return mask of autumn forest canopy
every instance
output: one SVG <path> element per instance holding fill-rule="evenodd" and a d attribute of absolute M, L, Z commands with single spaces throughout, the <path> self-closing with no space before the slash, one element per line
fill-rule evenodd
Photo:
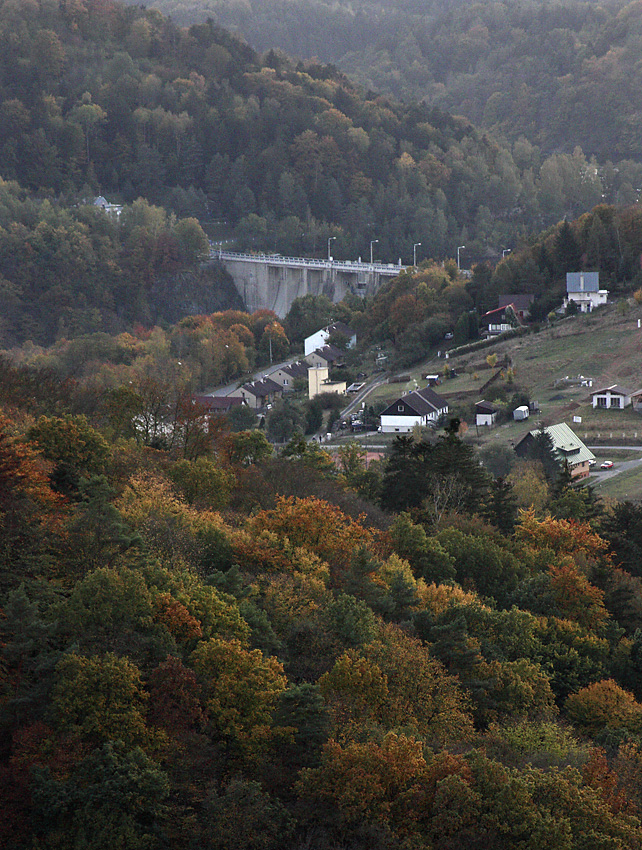
<path fill-rule="evenodd" d="M 452 334 L 453 345 L 478 345 L 479 317 L 505 292 L 532 294 L 535 323 L 561 304 L 566 272 L 594 268 L 613 295 L 642 297 L 642 214 L 634 201 L 641 169 L 631 148 L 609 166 L 598 147 L 563 149 L 516 133 L 501 143 L 434 105 L 405 102 L 361 90 L 333 67 L 256 51 L 211 21 L 175 23 L 159 12 L 100 0 L 4 1 L 0 10 L 0 840 L 6 850 L 477 850 L 637 850 L 642 843 L 642 507 L 572 487 L 543 430 L 521 460 L 476 451 L 456 417 L 432 431 L 396 437 L 383 458 L 370 462 L 362 445 L 345 440 L 333 456 L 307 437 L 340 416 L 336 395 L 275 403 L 263 421 L 241 404 L 224 416 L 210 413 L 199 394 L 215 385 L 241 382 L 273 361 L 299 356 L 305 337 L 336 320 L 351 325 L 360 340 L 341 368 L 356 378 L 363 358 L 384 350 L 393 370 L 419 362 Z M 382 255 L 407 262 L 421 241 L 421 260 L 365 298 L 298 297 L 285 318 L 265 309 L 248 314 L 227 272 L 210 254 L 210 239 L 228 239 L 238 248 L 324 256 L 331 236 L 337 257 L 365 256 L 374 238 Z M 481 70 L 485 27 L 507 25 L 527 7 L 489 4 L 460 18 Z M 464 243 L 477 264 L 466 277 L 452 258 Z M 453 35 L 440 52 L 455 61 L 464 43 Z M 612 15 L 588 4 L 585 29 Z M 99 194 L 120 208 L 113 214 L 93 204 Z M 560 34 L 559 80 L 568 67 Z"/>
<path fill-rule="evenodd" d="M 209 238 L 225 238 L 234 248 L 325 257 L 329 238 L 337 258 L 367 257 L 374 238 L 378 257 L 409 263 L 419 242 L 417 261 L 440 262 L 462 250 L 462 267 L 477 266 L 475 279 L 458 303 L 423 297 L 413 318 L 419 329 L 408 343 L 412 350 L 438 340 L 437 326 L 419 327 L 436 315 L 440 331 L 474 308 L 479 314 L 496 306 L 497 293 L 527 291 L 539 298 L 541 316 L 561 302 L 565 273 L 578 267 L 598 269 L 610 292 L 636 290 L 640 283 L 637 198 L 641 167 L 632 159 L 598 162 L 577 146 L 560 153 L 522 137 L 503 144 L 438 108 L 365 93 L 330 66 L 292 60 L 273 50 L 262 56 L 210 21 L 181 28 L 159 13 L 110 3 L 20 3 L 3 3 L 0 12 L 0 290 L 3 304 L 0 344 L 5 349 L 31 340 L 36 346 L 95 333 L 118 334 L 135 326 L 173 325 L 187 315 L 243 308 L 230 278 L 214 263 L 206 263 Z M 396 340 L 413 313 L 407 302 L 380 334 Z M 122 207 L 120 215 L 106 213 L 92 203 L 97 194 Z M 565 218 L 573 223 L 561 234 L 559 221 Z M 503 254 L 507 261 L 491 268 Z"/>
<path fill-rule="evenodd" d="M 386 460 L 366 467 L 361 446 L 343 445 L 335 464 L 324 450 L 296 435 L 276 454 L 261 429 L 241 430 L 178 399 L 169 414 L 160 372 L 149 371 L 152 355 L 164 342 L 158 331 L 129 341 L 149 370 L 114 390 L 97 392 L 93 382 L 101 362 L 63 377 L 51 368 L 1 362 L 0 418 L 0 786 L 3 802 L 1 846 L 21 850 L 32 847 L 262 848 L 451 848 L 465 842 L 477 847 L 638 847 L 642 836 L 642 510 L 636 504 L 600 503 L 589 490 L 576 491 L 551 459 L 545 438 L 508 478 L 494 478 L 459 434 L 457 421 L 428 438 L 397 437 Z M 242 316 L 213 314 L 208 327 L 238 328 Z"/>
<path fill-rule="evenodd" d="M 289 54 L 333 63 L 364 87 L 408 101 L 420 101 L 466 117 L 476 125 L 513 144 L 523 136 L 546 156 L 558 150 L 570 153 L 576 144 L 602 162 L 624 160 L 641 162 L 640 131 L 641 112 L 639 59 L 642 18 L 640 3 L 626 0 L 543 2 L 528 0 L 500 0 L 481 4 L 470 0 L 447 0 L 420 2 L 365 0 L 331 3 L 322 0 L 246 0 L 204 0 L 197 8 L 180 0 L 156 0 L 154 6 L 185 25 L 209 18 L 241 34 L 258 50 L 281 48 Z"/>

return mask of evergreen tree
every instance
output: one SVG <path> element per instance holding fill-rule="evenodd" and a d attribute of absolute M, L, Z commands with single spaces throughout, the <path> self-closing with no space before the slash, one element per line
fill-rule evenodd
<path fill-rule="evenodd" d="M 534 438 L 528 443 L 525 454 L 527 460 L 540 461 L 549 484 L 557 482 L 561 475 L 560 466 L 555 452 L 553 440 L 543 424 L 535 434 Z"/>
<path fill-rule="evenodd" d="M 563 274 L 580 271 L 581 267 L 581 248 L 570 224 L 565 220 L 561 225 L 556 235 L 554 247 L 554 253 L 557 269 L 559 274 Z"/>
<path fill-rule="evenodd" d="M 512 534 L 517 516 L 517 502 L 511 483 L 500 477 L 493 480 L 490 484 L 488 498 L 482 509 L 482 515 L 497 528 L 505 534 Z"/>

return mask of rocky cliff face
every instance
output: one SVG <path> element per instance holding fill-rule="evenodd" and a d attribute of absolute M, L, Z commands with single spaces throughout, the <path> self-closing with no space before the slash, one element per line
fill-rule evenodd
<path fill-rule="evenodd" d="M 216 262 L 207 262 L 193 270 L 160 276 L 154 282 L 148 296 L 151 321 L 155 323 L 167 322 L 173 324 L 187 315 L 198 315 L 233 309 L 245 309 L 242 300 L 235 287 L 232 277 Z"/>

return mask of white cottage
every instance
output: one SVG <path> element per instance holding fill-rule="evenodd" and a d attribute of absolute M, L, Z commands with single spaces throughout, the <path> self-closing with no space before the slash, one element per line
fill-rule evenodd
<path fill-rule="evenodd" d="M 608 290 L 599 289 L 599 272 L 577 272 L 575 273 L 567 273 L 566 277 L 567 291 L 564 301 L 564 305 L 566 309 L 571 301 L 576 304 L 581 312 L 590 312 L 596 307 L 606 304 L 608 297 Z"/>
<path fill-rule="evenodd" d="M 304 340 L 304 354 L 307 356 L 316 350 L 325 346 L 329 338 L 334 334 L 341 335 L 348 340 L 347 348 L 353 348 L 356 344 L 356 334 L 348 325 L 343 322 L 338 321 L 319 330 Z"/>
<path fill-rule="evenodd" d="M 608 409 L 622 409 L 630 405 L 632 393 L 628 390 L 615 384 L 598 390 L 591 393 L 593 408 Z"/>
<path fill-rule="evenodd" d="M 485 426 L 492 427 L 496 421 L 499 408 L 484 400 L 475 403 L 475 422 L 476 426 Z"/>
<path fill-rule="evenodd" d="M 399 398 L 381 413 L 381 433 L 408 433 L 416 426 L 424 427 L 431 423 L 436 423 L 440 416 L 447 414 L 449 409 L 447 401 L 430 388 L 426 388 L 412 392 Z"/>

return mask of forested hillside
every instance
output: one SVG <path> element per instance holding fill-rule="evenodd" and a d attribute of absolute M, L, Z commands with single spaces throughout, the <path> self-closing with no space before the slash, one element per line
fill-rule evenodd
<path fill-rule="evenodd" d="M 118 219 L 90 203 L 80 203 L 69 208 L 22 190 L 17 183 L 0 180 L 0 348 L 10 348 L 27 340 L 40 345 L 93 333 L 117 333 L 138 323 L 151 327 L 158 323 L 175 322 L 187 315 L 243 306 L 231 279 L 220 266 L 201 264 L 209 254 L 209 241 L 196 218 L 179 219 L 141 199 L 124 208 Z"/>
<path fill-rule="evenodd" d="M 399 103 L 371 93 L 365 95 L 332 68 L 287 59 L 272 52 L 261 58 L 242 42 L 208 22 L 181 29 L 157 12 L 105 3 L 66 4 L 4 3 L 0 9 L 0 150 L 3 175 L 37 200 L 45 198 L 73 212 L 74 204 L 101 193 L 113 202 L 132 204 L 139 196 L 181 218 L 196 217 L 212 233 L 223 233 L 240 247 L 324 257 L 330 235 L 336 257 L 368 256 L 371 240 L 377 240 L 377 254 L 384 260 L 411 262 L 413 244 L 422 242 L 420 255 L 442 259 L 466 244 L 465 264 L 499 253 L 519 237 L 566 217 L 576 217 L 618 186 L 623 202 L 640 182 L 634 166 L 605 172 L 578 150 L 545 158 L 525 140 L 508 150 L 479 133 L 467 122 L 432 107 Z"/>
<path fill-rule="evenodd" d="M 642 110 L 639 58 L 642 34 L 642 10 L 639 3 L 616 2 L 511 2 L 381 3 L 370 0 L 337 4 L 310 0 L 276 3 L 271 0 L 206 0 L 197 6 L 183 0 L 157 0 L 153 5 L 185 23 L 208 17 L 243 34 L 259 50 L 280 47 L 293 55 L 331 61 L 365 86 L 407 100 L 421 100 L 468 117 L 471 121 L 513 142 L 523 135 L 546 155 L 555 152 L 572 152 L 576 144 L 601 161 L 642 160 L 641 134 Z"/>
<path fill-rule="evenodd" d="M 640 508 L 630 504 L 602 506 L 588 491 L 576 493 L 548 463 L 546 442 L 509 480 L 491 479 L 453 424 L 438 436 L 397 439 L 387 462 L 366 469 L 361 448 L 345 445 L 337 467 L 318 446 L 295 438 L 277 457 L 260 430 L 230 432 L 222 418 L 206 429 L 203 417 L 186 419 L 175 443 L 158 440 L 125 394 L 94 393 L 90 368 L 63 383 L 54 373 L 0 362 L 0 745 L 1 845 L 8 850 L 86 848 L 322 850 L 446 850 L 457 847 L 589 850 L 598 846 L 635 850 L 642 840 L 642 602 Z M 537 483 L 539 509 L 516 511 L 531 494 L 512 487 L 525 476 Z"/>
<path fill-rule="evenodd" d="M 306 438 L 337 412 L 330 400 L 275 404 L 261 428 L 253 412 L 240 406 L 225 417 L 208 414 L 193 390 L 242 378 L 334 318 L 352 323 L 363 345 L 385 346 L 398 366 L 417 361 L 452 328 L 457 343 L 477 334 L 477 317 L 502 291 L 533 291 L 537 317 L 557 305 L 566 270 L 599 267 L 605 284 L 622 294 L 640 286 L 641 215 L 636 207 L 601 205 L 608 175 L 579 150 L 546 158 L 525 139 L 509 150 L 435 107 L 402 104 L 358 89 L 334 69 L 269 53 L 264 57 L 210 22 L 182 28 L 159 13 L 98 0 L 3 2 L 0 8 L 0 348 L 0 416 L 0 847 L 10 850 L 321 850 L 637 850 L 642 844 L 642 509 L 633 503 L 601 502 L 590 489 L 572 489 L 543 431 L 506 478 L 493 476 L 455 418 L 439 431 L 395 438 L 386 457 L 369 465 L 363 446 L 344 441 L 334 457 Z M 375 298 L 332 304 L 321 296 L 297 300 L 283 324 L 269 311 L 245 314 L 223 270 L 207 260 L 214 231 L 241 247 L 323 255 L 332 236 L 336 256 L 366 255 L 372 239 L 383 256 L 408 260 L 421 241 L 422 262 L 385 284 Z M 465 244 L 469 261 L 515 248 L 496 268 L 481 261 L 468 278 L 449 257 Z M 638 185 L 635 166 L 609 172 L 623 194 Z M 98 193 L 123 208 L 110 213 L 92 203 Z M 277 451 L 265 435 L 289 441 Z M 361 351 L 345 355 L 350 370 Z"/>

